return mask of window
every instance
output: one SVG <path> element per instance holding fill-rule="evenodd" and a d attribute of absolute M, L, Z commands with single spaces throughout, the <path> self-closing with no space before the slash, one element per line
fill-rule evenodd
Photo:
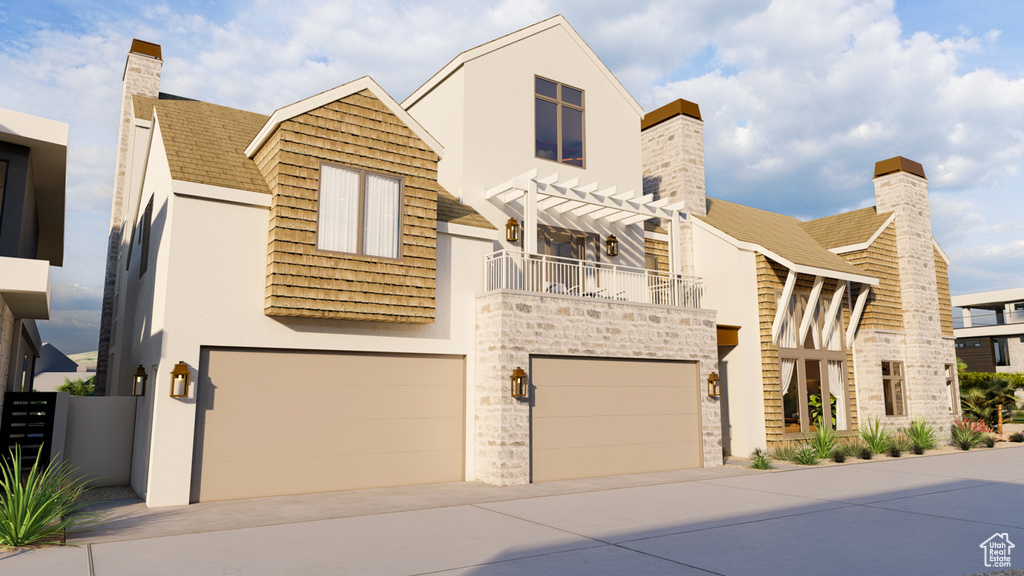
<path fill-rule="evenodd" d="M 7 162 L 0 159 L 0 214 L 2 214 L 3 201 L 4 195 L 5 184 L 6 176 Z"/>
<path fill-rule="evenodd" d="M 956 377 L 957 379 L 956 366 L 952 364 L 945 364 L 945 380 L 947 387 L 949 406 L 949 411 L 954 414 L 958 413 L 959 401 L 959 392 Z"/>
<path fill-rule="evenodd" d="M 150 237 L 153 202 L 152 196 L 145 210 L 141 223 L 140 244 L 141 242 L 139 275 L 140 279 L 144 275 L 148 268 Z"/>
<path fill-rule="evenodd" d="M 970 347 L 980 347 L 981 345 L 980 340 L 959 340 L 955 342 L 955 347 L 959 348 Z"/>
<path fill-rule="evenodd" d="M 1004 337 L 1000 338 L 993 338 L 993 342 L 995 354 L 995 362 L 996 366 L 1010 366 L 1008 347 L 1008 339 Z"/>
<path fill-rule="evenodd" d="M 351 168 L 321 164 L 317 249 L 395 259 L 400 257 L 400 237 L 402 194 L 402 179 Z"/>
<path fill-rule="evenodd" d="M 882 367 L 883 395 L 884 396 L 885 414 L 889 416 L 902 416 L 906 415 L 903 368 L 902 362 L 896 362 L 882 361 Z"/>
<path fill-rule="evenodd" d="M 792 436 L 815 432 L 820 424 L 841 432 L 849 430 L 849 393 L 846 377 L 842 308 L 838 307 L 833 318 L 828 323 L 828 310 L 832 300 L 823 292 L 816 306 L 809 306 L 809 294 L 794 294 L 787 305 L 779 338 L 779 353 L 781 400 L 785 434 Z M 800 342 L 799 332 L 803 317 L 812 315 L 805 338 Z"/>
<path fill-rule="evenodd" d="M 536 157 L 580 167 L 584 167 L 584 104 L 583 91 L 560 83 L 536 77 L 535 82 L 535 153 Z"/>

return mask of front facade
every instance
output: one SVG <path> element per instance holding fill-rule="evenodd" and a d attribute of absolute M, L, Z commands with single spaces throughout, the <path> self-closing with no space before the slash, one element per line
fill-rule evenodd
<path fill-rule="evenodd" d="M 952 298 L 952 306 L 959 308 L 962 325 L 955 328 L 957 357 L 965 362 L 969 371 L 996 373 L 1001 372 L 1024 372 L 1024 287 L 989 292 L 959 295 Z"/>
<path fill-rule="evenodd" d="M 68 128 L 66 124 L 0 108 L 0 405 L 4 391 L 31 391 L 33 387 L 34 364 L 43 347 L 34 321 L 49 318 L 50 300 L 50 266 L 61 266 L 63 257 L 64 200 L 66 175 Z"/>
<path fill-rule="evenodd" d="M 109 319 L 101 371 L 107 395 L 139 394 L 131 484 L 151 506 L 258 496 L 466 480 L 499 485 L 721 465 L 724 447 L 738 454 L 813 430 L 813 395 L 834 400 L 838 430 L 855 431 L 858 420 L 881 411 L 882 378 L 859 361 L 867 345 L 861 321 L 881 305 L 884 278 L 851 255 L 824 247 L 794 220 L 705 197 L 702 120 L 697 105 L 680 100 L 647 115 L 562 17 L 552 18 L 461 54 L 399 105 L 370 78 L 358 79 L 265 116 L 159 93 L 160 51 L 154 44 L 135 43 L 126 67 L 121 146 L 113 205 Z M 906 370 L 907 389 L 890 386 L 908 406 L 893 421 L 926 411 L 915 399 L 933 392 L 918 377 L 908 342 L 886 357 L 890 370 Z M 776 235 L 747 239 L 733 227 L 750 219 L 780 223 Z M 726 395 L 708 393 L 720 372 Z"/>

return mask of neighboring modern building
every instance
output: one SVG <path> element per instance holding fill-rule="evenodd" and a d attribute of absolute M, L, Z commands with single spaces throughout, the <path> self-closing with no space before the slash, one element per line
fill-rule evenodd
<path fill-rule="evenodd" d="M 697 104 L 679 100 L 647 115 L 564 19 L 555 17 L 462 53 L 400 104 L 367 76 L 263 115 L 159 93 L 160 47 L 136 41 L 128 57 L 113 211 L 110 293 L 98 360 L 107 395 L 139 394 L 131 485 L 153 506 L 245 497 L 464 480 L 500 485 L 720 465 L 724 446 L 741 455 L 814 430 L 814 396 L 835 399 L 835 428 L 846 433 L 875 415 L 896 426 L 922 415 L 943 429 L 950 419 L 945 370 L 953 362 L 951 337 L 940 328 L 940 294 L 948 293 L 944 260 L 931 239 L 923 169 L 902 157 L 879 163 L 875 180 L 877 207 L 810 223 L 705 197 L 702 122 Z M 710 394 L 720 371 L 725 395 Z"/>
<path fill-rule="evenodd" d="M 954 296 L 951 305 L 961 310 L 962 326 L 955 327 L 956 345 L 956 355 L 967 364 L 968 370 L 982 372 L 1024 372 L 1024 288 L 1003 290 Z"/>
<path fill-rule="evenodd" d="M 34 321 L 49 318 L 50 304 L 50 267 L 63 265 L 64 213 L 68 135 L 68 124 L 0 108 L 0 404 L 5 391 L 29 391 L 33 389 L 34 364 L 42 346 Z"/>

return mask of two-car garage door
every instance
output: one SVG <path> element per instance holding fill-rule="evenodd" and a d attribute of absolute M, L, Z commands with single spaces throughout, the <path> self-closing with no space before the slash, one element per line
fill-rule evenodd
<path fill-rule="evenodd" d="M 534 393 L 532 409 L 532 478 L 534 482 L 701 467 L 702 462 L 701 427 L 696 363 L 683 362 L 535 357 L 530 361 Z"/>
<path fill-rule="evenodd" d="M 361 354 L 204 349 L 200 368 L 192 501 L 204 501 L 454 481 L 464 479 L 464 358 L 453 356 Z"/>

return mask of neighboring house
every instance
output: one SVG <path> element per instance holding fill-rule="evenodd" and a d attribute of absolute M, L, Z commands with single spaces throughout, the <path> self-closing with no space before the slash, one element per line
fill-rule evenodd
<path fill-rule="evenodd" d="M 40 355 L 35 364 L 33 390 L 41 392 L 53 392 L 67 380 L 74 380 L 79 379 L 88 381 L 95 376 L 95 362 L 89 362 L 79 363 L 64 354 L 51 343 L 43 343 L 40 349 Z"/>
<path fill-rule="evenodd" d="M 5 391 L 29 391 L 33 389 L 34 364 L 42 346 L 34 321 L 49 318 L 50 302 L 50 267 L 63 265 L 64 214 L 68 129 L 66 124 L 0 108 L 0 400 Z"/>
<path fill-rule="evenodd" d="M 962 326 L 955 327 L 956 345 L 956 355 L 967 364 L 968 370 L 982 372 L 1024 372 L 1024 288 L 1003 290 L 954 296 L 951 305 L 961 310 Z"/>
<path fill-rule="evenodd" d="M 111 297 L 99 362 L 107 394 L 139 394 L 131 484 L 151 507 L 232 498 L 464 480 L 504 484 L 722 465 L 722 399 L 709 394 L 721 356 L 728 355 L 729 408 L 752 429 L 732 445 L 748 450 L 782 438 L 782 407 L 765 400 L 780 387 L 772 329 L 776 283 L 793 311 L 805 285 L 842 320 L 824 328 L 823 363 L 837 354 L 844 375 L 863 357 L 850 379 L 843 424 L 852 431 L 858 418 L 882 412 L 882 365 L 873 355 L 858 356 L 865 333 L 852 337 L 864 308 L 883 299 L 865 288 L 884 284 L 879 275 L 826 250 L 793 219 L 736 206 L 756 229 L 761 215 L 783 221 L 803 242 L 792 257 L 767 232 L 761 240 L 735 237 L 736 267 L 710 266 L 706 255 L 735 233 L 718 217 L 732 205 L 705 198 L 702 123 L 697 105 L 680 100 L 647 115 L 563 18 L 555 17 L 462 53 L 399 105 L 368 76 L 284 107 L 269 117 L 159 93 L 160 48 L 136 40 L 126 66 L 120 149 L 112 210 Z M 915 413 L 947 426 L 924 399 L 933 385 L 921 375 L 934 359 L 910 352 L 918 333 L 896 327 L 885 334 L 894 343 L 881 360 L 907 376 L 884 381 L 900 397 L 893 424 Z M 804 352 L 794 349 L 793 390 L 803 402 L 811 384 Z M 718 293 L 732 276 L 743 276 L 751 291 Z M 800 313 L 779 316 L 780 334 L 794 334 Z M 904 179 L 897 173 L 875 179 L 881 187 Z M 869 398 L 857 396 L 861 369 Z M 806 417 L 798 407 L 796 425 L 807 432 Z M 732 360 L 730 346 L 750 364 Z M 916 304 L 908 295 L 895 309 Z M 933 277 L 931 305 L 938 317 Z"/>

